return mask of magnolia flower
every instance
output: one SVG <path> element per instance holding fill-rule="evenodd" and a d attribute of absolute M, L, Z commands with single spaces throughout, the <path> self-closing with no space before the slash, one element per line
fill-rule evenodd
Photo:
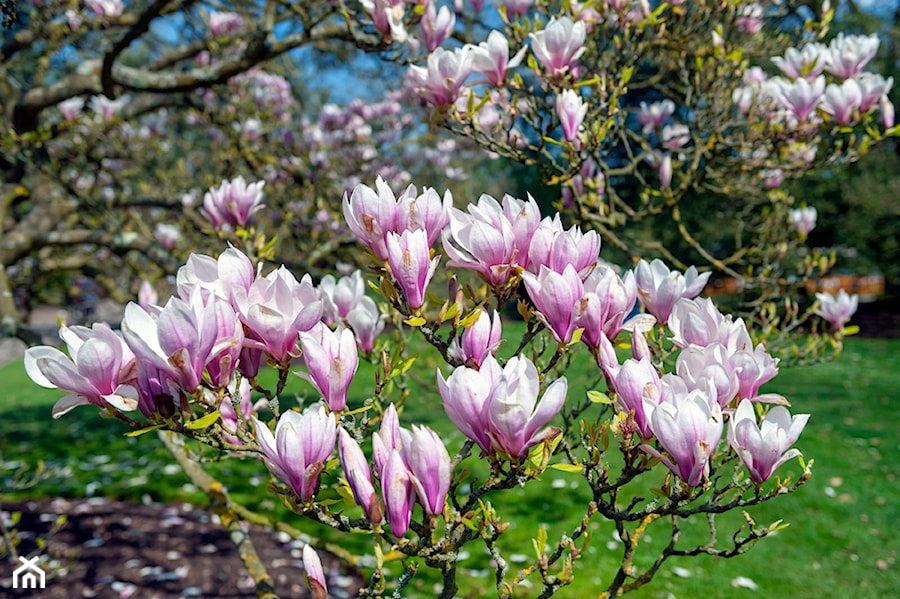
<path fill-rule="evenodd" d="M 646 415 L 644 405 L 644 399 L 658 403 L 661 392 L 659 375 L 647 357 L 639 360 L 633 359 L 627 359 L 618 370 L 614 379 L 614 389 L 620 406 L 626 414 L 633 411 L 635 424 L 641 437 L 648 440 L 653 434 Z"/>
<path fill-rule="evenodd" d="M 577 60 L 585 51 L 586 24 L 582 21 L 574 22 L 568 17 L 563 16 L 559 19 L 552 18 L 544 29 L 528 34 L 532 42 L 532 49 L 536 58 L 545 68 L 552 79 L 561 79 L 568 73 L 573 71 L 577 64 Z"/>
<path fill-rule="evenodd" d="M 317 407 L 309 408 L 301 414 L 295 411 L 284 412 L 278 420 L 274 436 L 266 424 L 254 417 L 251 418 L 264 461 L 271 472 L 289 486 L 295 495 L 305 502 L 313 499 L 318 487 L 320 474 L 335 445 L 337 429 L 335 419 L 320 403 Z"/>
<path fill-rule="evenodd" d="M 759 426 L 752 402 L 743 399 L 730 420 L 727 432 L 728 442 L 738 455 L 756 483 L 760 484 L 767 480 L 776 469 L 789 460 L 802 454 L 796 449 L 788 449 L 795 443 L 811 415 L 805 414 L 792 416 L 784 406 L 775 406 L 768 411 Z"/>
<path fill-rule="evenodd" d="M 680 352 L 676 361 L 676 372 L 679 378 L 684 381 L 688 389 L 705 388 L 710 380 L 714 385 L 718 404 L 723 408 L 727 407 L 738 394 L 740 387 L 736 365 L 731 362 L 731 353 L 722 343 L 714 342 L 704 347 L 694 346 L 686 347 Z"/>
<path fill-rule="evenodd" d="M 642 449 L 658 458 L 677 476 L 690 486 L 698 486 L 708 473 L 709 461 L 721 438 L 724 424 L 721 410 L 716 400 L 716 392 L 710 381 L 706 388 L 686 391 L 682 388 L 673 388 L 659 403 L 648 398 L 643 399 L 644 410 L 652 431 L 669 456 L 664 455 L 649 445 L 641 445 Z"/>
<path fill-rule="evenodd" d="M 813 205 L 801 208 L 789 210 L 789 217 L 790 225 L 804 237 L 808 235 L 815 226 L 817 219 L 817 210 Z"/>
<path fill-rule="evenodd" d="M 168 250 L 171 250 L 181 238 L 181 232 L 177 225 L 164 223 L 158 223 L 154 230 L 154 238 L 159 242 L 161 246 Z"/>
<path fill-rule="evenodd" d="M 244 25 L 244 18 L 239 14 L 234 12 L 216 11 L 209 12 L 209 25 L 210 33 L 215 37 L 229 33 L 240 31 Z"/>
<path fill-rule="evenodd" d="M 234 290 L 233 302 L 242 321 L 247 326 L 248 332 L 245 347 L 267 352 L 274 360 L 285 361 L 297 355 L 296 345 L 300 332 L 310 331 L 322 318 L 323 304 L 309 274 L 304 275 L 300 283 L 286 267 L 282 266 L 267 275 L 254 280 L 246 291 L 241 287 Z M 242 360 L 242 370 L 245 365 Z"/>
<path fill-rule="evenodd" d="M 462 92 L 464 84 L 473 69 L 473 49 L 469 45 L 449 51 L 441 47 L 436 48 L 428 57 L 426 67 L 411 65 L 408 72 L 415 91 L 422 99 L 435 106 L 450 106 L 454 104 Z"/>
<path fill-rule="evenodd" d="M 594 231 L 583 233 L 577 224 L 564 231 L 558 212 L 552 219 L 548 217 L 543 220 L 533 235 L 527 251 L 528 259 L 527 271 L 538 275 L 542 265 L 555 272 L 562 273 L 568 265 L 572 265 L 581 277 L 587 277 L 597 263 L 601 242 L 599 235 Z"/>
<path fill-rule="evenodd" d="M 584 282 L 584 293 L 577 307 L 576 327 L 584 329 L 581 339 L 590 349 L 598 349 L 600 342 L 600 337 L 604 336 L 610 340 L 615 339 L 624 326 L 625 320 L 631 312 L 636 301 L 637 289 L 633 272 L 628 271 L 624 277 L 619 277 L 611 267 L 605 264 L 598 264 Z"/>
<path fill-rule="evenodd" d="M 502 32 L 493 29 L 485 42 L 481 42 L 478 47 L 472 49 L 472 61 L 473 69 L 483 74 L 491 85 L 500 89 L 505 84 L 508 71 L 518 66 L 521 62 L 527 50 L 527 46 L 520 49 L 513 58 L 509 60 L 509 42 Z"/>
<path fill-rule="evenodd" d="M 728 359 L 734 368 L 739 382 L 738 398 L 743 399 L 749 399 L 755 401 L 783 401 L 781 396 L 770 394 L 759 396 L 759 388 L 778 374 L 777 366 L 779 359 L 772 357 L 765 349 L 764 344 L 759 344 L 752 351 L 748 348 L 735 352 Z"/>
<path fill-rule="evenodd" d="M 578 93 L 568 88 L 556 96 L 556 109 L 563 131 L 564 139 L 569 142 L 575 141 L 579 136 L 582 123 L 588 111 L 589 106 Z"/>
<path fill-rule="evenodd" d="M 880 101 L 891 89 L 893 82 L 893 77 L 886 79 L 879 74 L 869 73 L 862 73 L 855 78 L 861 92 L 861 101 L 859 107 L 859 111 L 866 112 L 878 105 Z"/>
<path fill-rule="evenodd" d="M 814 312 L 828 322 L 834 330 L 841 330 L 844 326 L 858 309 L 858 295 L 854 294 L 850 295 L 841 288 L 836 296 L 826 293 L 817 293 L 816 298 L 819 303 L 819 307 Z"/>
<path fill-rule="evenodd" d="M 315 550 L 309 543 L 304 545 L 302 552 L 302 560 L 304 569 L 306 573 L 306 581 L 312 595 L 313 599 L 327 599 L 328 593 L 324 571 L 319 557 Z"/>
<path fill-rule="evenodd" d="M 528 358 L 513 356 L 502 370 L 493 356 L 487 356 L 478 371 L 464 366 L 457 367 L 446 381 L 438 371 L 438 385 L 448 417 L 468 437 L 477 443 L 484 453 L 501 452 L 513 458 L 523 458 L 531 447 L 557 435 L 559 430 L 553 427 L 541 429 L 562 409 L 567 389 L 567 381 L 563 376 L 551 383 L 538 403 L 540 383 L 536 367 Z"/>
<path fill-rule="evenodd" d="M 435 3 L 428 3 L 420 22 L 422 30 L 423 38 L 426 47 L 429 52 L 433 51 L 443 43 L 450 35 L 453 31 L 456 24 L 456 15 L 446 6 L 442 6 L 439 11 L 436 10 Z"/>
<path fill-rule="evenodd" d="M 450 220 L 450 212 L 454 202 L 448 189 L 441 198 L 433 188 L 425 188 L 421 194 L 417 195 L 415 186 L 409 186 L 398 200 L 397 211 L 396 232 L 400 234 L 407 230 L 425 230 L 428 248 L 432 246 Z"/>
<path fill-rule="evenodd" d="M 320 322 L 309 333 L 301 332 L 299 336 L 305 364 L 309 372 L 299 375 L 307 380 L 317 389 L 332 412 L 341 412 L 345 408 L 349 386 L 358 367 L 358 356 L 356 343 L 352 331 L 343 328 L 333 331 Z"/>
<path fill-rule="evenodd" d="M 482 195 L 476 205 L 469 204 L 467 213 L 452 208 L 449 223 L 442 233 L 443 249 L 450 259 L 448 266 L 474 269 L 490 284 L 496 286 L 504 284 L 515 271 L 515 266 L 526 266 L 528 262 L 528 249 L 533 235 L 540 224 L 540 213 L 536 201 L 529 196 L 527 202 L 505 195 L 501 204 L 490 196 Z"/>
<path fill-rule="evenodd" d="M 69 328 L 64 326 L 59 331 L 60 338 L 67 344 L 68 356 L 54 347 L 38 346 L 26 350 L 24 364 L 26 372 L 33 381 L 42 387 L 63 389 L 74 394 L 58 401 L 53 408 L 53 417 L 58 418 L 79 405 L 92 404 L 102 408 L 109 406 L 124 411 L 132 411 L 138 407 L 137 391 L 132 383 L 134 375 L 134 354 L 121 337 L 106 324 L 96 323 L 90 329 L 78 326 Z"/>
<path fill-rule="evenodd" d="M 346 322 L 353 331 L 359 350 L 365 353 L 371 352 L 376 338 L 385 328 L 385 318 L 376 304 L 369 296 L 363 296 L 346 317 Z"/>
<path fill-rule="evenodd" d="M 780 79 L 775 79 L 780 94 L 779 98 L 783 106 L 792 113 L 798 121 L 803 122 L 807 120 L 809 116 L 815 113 L 825 91 L 825 77 L 821 75 L 812 81 L 800 79 L 790 82 Z"/>
<path fill-rule="evenodd" d="M 502 326 L 500 317 L 495 309 L 492 319 L 486 310 L 482 309 L 477 319 L 469 326 L 462 331 L 461 340 L 455 339 L 451 342 L 449 353 L 452 357 L 478 368 L 487 357 L 494 354 L 502 341 Z"/>
<path fill-rule="evenodd" d="M 266 181 L 259 181 L 248 184 L 241 175 L 230 181 L 223 180 L 221 186 L 212 188 L 203 197 L 203 209 L 213 226 L 218 229 L 228 226 L 232 227 L 245 225 L 252 215 L 263 208 L 263 188 Z"/>
<path fill-rule="evenodd" d="M 675 104 L 670 100 L 666 100 L 659 102 L 655 102 L 649 105 L 645 102 L 641 102 L 637 117 L 638 123 L 642 126 L 644 135 L 646 135 L 656 129 L 661 129 L 667 120 L 675 111 Z"/>
<path fill-rule="evenodd" d="M 124 8 L 122 0 L 84 0 L 84 4 L 99 17 L 104 18 L 114 18 L 122 15 Z"/>
<path fill-rule="evenodd" d="M 826 48 L 820 43 L 808 43 L 800 49 L 794 48 L 788 48 L 783 57 L 773 57 L 772 61 L 781 71 L 784 75 L 791 79 L 803 78 L 809 80 L 814 80 L 823 70 L 826 60 L 825 56 Z"/>
<path fill-rule="evenodd" d="M 84 99 L 76 96 L 76 97 L 69 98 L 59 103 L 58 107 L 63 118 L 68 121 L 74 120 L 76 118 L 80 115 L 84 107 L 85 103 Z"/>
<path fill-rule="evenodd" d="M 682 348 L 691 346 L 706 347 L 714 343 L 720 343 L 733 352 L 750 347 L 750 338 L 742 319 L 733 320 L 731 315 L 723 315 L 711 299 L 707 298 L 682 299 L 677 301 L 671 311 L 668 321 L 668 325 L 673 334 L 672 340 L 675 345 Z"/>
<path fill-rule="evenodd" d="M 357 237 L 361 241 L 370 247 L 378 259 L 387 261 L 387 250 L 385 238 L 388 233 L 396 230 L 397 216 L 397 202 L 392 191 L 380 176 L 376 180 L 376 191 L 363 184 L 357 185 L 349 196 L 345 194 L 342 204 L 344 217 L 351 230 Z"/>
<path fill-rule="evenodd" d="M 824 66 L 825 70 L 843 80 L 855 77 L 861 73 L 863 69 L 876 54 L 879 44 L 878 34 L 872 34 L 867 36 L 855 35 L 845 35 L 841 31 L 831 42 L 825 55 Z"/>
<path fill-rule="evenodd" d="M 357 269 L 349 276 L 340 277 L 337 281 L 332 274 L 324 275 L 317 288 L 323 303 L 323 321 L 330 326 L 335 322 L 345 319 L 350 312 L 362 299 L 365 295 L 365 281 L 361 271 Z"/>
<path fill-rule="evenodd" d="M 663 323 L 667 322 L 673 307 L 680 298 L 692 298 L 698 295 L 704 288 L 712 273 L 699 274 L 694 266 L 689 267 L 684 274 L 677 271 L 671 271 L 660 259 L 654 259 L 650 264 L 641 259 L 635 269 L 635 274 L 639 298 L 648 311 L 655 316 L 658 322 Z"/>
<path fill-rule="evenodd" d="M 861 105 L 862 99 L 862 91 L 858 83 L 854 79 L 849 79 L 840 84 L 830 84 L 826 87 L 821 106 L 822 110 L 830 115 L 837 124 L 844 126 L 851 125 Z"/>
<path fill-rule="evenodd" d="M 391 41 L 402 43 L 407 42 L 408 36 L 404 26 L 403 19 L 405 12 L 405 0 L 359 0 L 362 7 L 371 17 L 377 30 Z"/>
<path fill-rule="evenodd" d="M 562 273 L 557 273 L 542 265 L 537 276 L 528 272 L 522 273 L 522 278 L 532 302 L 538 311 L 537 316 L 550 331 L 557 342 L 564 344 L 570 343 L 576 328 L 576 320 L 578 315 L 577 306 L 584 293 L 582 280 L 573 266 L 569 263 Z"/>
<path fill-rule="evenodd" d="M 407 303 L 413 310 L 419 309 L 425 302 L 426 289 L 435 272 L 440 259 L 439 255 L 431 259 L 426 232 L 422 230 L 411 231 L 407 230 L 400 235 L 392 232 L 387 235 L 388 260 L 392 274 L 403 293 Z"/>
<path fill-rule="evenodd" d="M 372 482 L 371 470 L 363 452 L 359 445 L 345 429 L 341 428 L 339 432 L 339 456 L 344 475 L 349 485 L 355 501 L 364 511 L 368 520 L 373 523 L 379 523 L 383 516 L 383 511 L 378 497 Z"/>

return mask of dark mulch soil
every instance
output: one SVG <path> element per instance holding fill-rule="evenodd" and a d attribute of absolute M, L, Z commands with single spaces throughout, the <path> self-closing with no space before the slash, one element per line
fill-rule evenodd
<path fill-rule="evenodd" d="M 28 554 L 37 548 L 36 539 L 45 537 L 59 514 L 67 514 L 67 523 L 47 540 L 48 546 L 41 552 L 41 565 L 49 573 L 44 591 L 12 589 L 12 571 L 20 564 L 13 564 L 8 558 L 0 560 L 0 596 L 14 598 L 77 599 L 81 598 L 122 599 L 170 599 L 194 597 L 224 599 L 255 597 L 254 585 L 233 544 L 215 516 L 191 505 L 135 504 L 93 498 L 72 500 L 57 499 L 3 504 L 3 512 L 23 512 L 16 529 L 25 536 L 19 547 L 20 553 Z M 302 542 L 252 524 L 249 531 L 257 551 L 275 581 L 276 591 L 282 598 L 305 598 L 310 596 L 305 584 L 301 558 Z M 358 573 L 344 569 L 334 556 L 319 551 L 333 597 L 355 597 L 363 581 Z"/>

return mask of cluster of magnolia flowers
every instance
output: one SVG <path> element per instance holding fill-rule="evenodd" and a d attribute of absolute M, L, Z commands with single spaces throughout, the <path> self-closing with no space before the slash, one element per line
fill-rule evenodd
<path fill-rule="evenodd" d="M 851 126 L 860 122 L 861 116 L 879 109 L 885 128 L 894 127 L 894 108 L 887 95 L 893 83 L 893 78 L 886 79 L 881 75 L 863 71 L 878 51 L 879 41 L 877 35 L 846 35 L 839 33 L 828 46 L 818 43 L 810 43 L 800 48 L 789 48 L 783 56 L 772 59 L 784 76 L 770 78 L 758 67 L 748 69 L 745 78 L 746 86 L 735 90 L 733 98 L 742 114 L 747 114 L 755 109 L 764 112 L 770 121 L 782 124 L 792 131 L 801 130 L 808 125 L 820 122 L 823 115 L 827 115 L 829 120 L 840 126 Z M 825 73 L 835 78 L 837 82 L 827 83 Z"/>
<path fill-rule="evenodd" d="M 536 317 L 562 347 L 583 342 L 596 357 L 626 418 L 620 426 L 642 438 L 642 445 L 690 486 L 701 484 L 729 416 L 728 440 L 759 484 L 797 451 L 790 449 L 807 417 L 791 417 L 783 406 L 772 407 L 759 425 L 752 403 L 784 401 L 758 389 L 777 373 L 777 363 L 760 344 L 754 347 L 743 322 L 721 314 L 709 299 L 696 298 L 709 274 L 671 272 L 661 261 L 643 262 L 623 276 L 598 261 L 600 241 L 596 233 L 563 228 L 558 215 L 542 219 L 536 203 L 507 196 L 500 203 L 486 195 L 464 212 L 452 207 L 450 196 L 410 186 L 398 197 L 379 179 L 374 190 L 361 184 L 343 202 L 349 226 L 384 265 L 409 310 L 421 311 L 426 303 L 426 288 L 440 258 L 431 256 L 431 246 L 440 237 L 451 267 L 474 270 L 496 289 L 525 287 Z M 45 345 L 28 350 L 25 368 L 36 383 L 72 392 L 53 409 L 57 417 L 80 403 L 140 413 L 157 423 L 192 410 L 194 401 L 222 409 L 222 423 L 235 446 L 241 443 L 240 424 L 251 421 L 268 467 L 304 502 L 313 499 L 323 465 L 332 451 L 341 426 L 334 416 L 346 411 L 348 387 L 357 369 L 360 351 L 370 353 L 385 322 L 376 304 L 366 296 L 361 272 L 337 280 L 328 276 L 315 286 L 308 274 L 298 280 L 283 266 L 264 275 L 239 251 L 231 247 L 217 258 L 193 255 L 178 273 L 176 294 L 164 305 L 129 303 L 119 332 L 104 324 L 60 330 L 69 355 Z M 549 423 L 564 405 L 567 389 L 566 377 L 556 378 L 541 395 L 538 368 L 525 356 L 512 357 L 504 365 L 494 356 L 503 336 L 499 315 L 483 312 L 452 342 L 449 354 L 459 365 L 446 377 L 438 371 L 438 390 L 449 419 L 485 453 L 518 463 L 532 447 L 559 434 Z M 396 535 L 405 533 L 416 500 L 430 514 L 440 513 L 449 480 L 447 451 L 435 433 L 425 427 L 401 429 L 389 407 L 373 445 L 386 516 Z M 288 367 L 300 357 L 306 370 L 302 374 L 318 392 L 324 402 L 300 412 L 288 411 L 279 418 L 274 435 L 254 417 L 247 384 L 267 361 Z M 341 457 L 353 494 L 373 522 L 381 517 L 371 471 L 353 439 L 341 432 Z M 675 372 L 660 376 L 641 331 L 665 322 L 679 351 Z M 634 356 L 620 364 L 612 344 L 623 329 L 632 330 Z M 638 298 L 647 313 L 628 320 Z"/>

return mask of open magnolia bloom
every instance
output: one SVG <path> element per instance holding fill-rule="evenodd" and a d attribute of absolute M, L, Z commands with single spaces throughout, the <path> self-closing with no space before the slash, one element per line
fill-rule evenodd
<path fill-rule="evenodd" d="M 727 434 L 728 441 L 737 453 L 748 470 L 752 479 L 757 483 L 765 482 L 776 469 L 789 460 L 801 455 L 800 451 L 789 447 L 795 443 L 809 419 L 809 413 L 792 416 L 784 406 L 775 406 L 767 412 L 761 423 L 757 424 L 757 419 L 753 404 L 750 400 L 743 399 L 729 422 Z"/>

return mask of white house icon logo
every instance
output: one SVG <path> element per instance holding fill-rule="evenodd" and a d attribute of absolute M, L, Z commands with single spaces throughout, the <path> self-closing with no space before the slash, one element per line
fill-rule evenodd
<path fill-rule="evenodd" d="M 45 573 L 37 564 L 39 556 L 30 559 L 20 556 L 19 560 L 23 564 L 13 572 L 13 589 L 45 589 Z"/>

